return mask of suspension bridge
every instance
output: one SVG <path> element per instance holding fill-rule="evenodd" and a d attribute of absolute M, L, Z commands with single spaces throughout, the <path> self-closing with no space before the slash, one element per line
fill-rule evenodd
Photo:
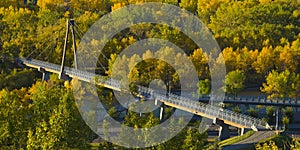
<path fill-rule="evenodd" d="M 270 130 L 269 124 L 261 119 L 238 113 L 209 104 L 206 103 L 214 97 L 206 96 L 201 97 L 198 102 L 189 98 L 180 96 L 173 94 L 162 94 L 158 91 L 142 86 L 138 86 L 138 91 L 140 95 L 149 96 L 149 95 L 156 101 L 160 101 L 163 105 L 169 106 L 197 115 L 214 120 L 214 123 L 222 126 L 220 133 L 221 139 L 225 139 L 229 137 L 229 125 L 242 129 L 242 135 L 244 129 L 247 128 L 252 129 L 256 131 L 261 130 Z M 79 80 L 98 85 L 114 90 L 118 91 L 127 92 L 121 87 L 120 81 L 93 73 L 87 71 L 79 70 L 77 67 L 76 44 L 75 38 L 74 21 L 69 19 L 67 22 L 67 29 L 66 33 L 64 49 L 63 50 L 62 61 L 60 65 L 48 62 L 35 59 L 28 58 L 17 58 L 16 60 L 19 65 L 25 67 L 34 68 L 43 73 L 43 80 L 50 73 L 58 74 L 60 79 L 72 78 L 76 78 Z M 272 100 L 264 98 L 260 98 L 231 97 L 223 97 L 222 101 L 225 103 L 250 104 L 268 105 L 300 107 L 300 103 L 299 100 L 290 99 L 284 100 L 285 99 L 279 100 L 280 99 Z M 68 42 L 69 29 L 72 33 L 74 56 L 74 67 L 69 67 L 65 66 L 66 53 Z M 216 97 L 214 98 L 219 99 L 221 99 Z"/>

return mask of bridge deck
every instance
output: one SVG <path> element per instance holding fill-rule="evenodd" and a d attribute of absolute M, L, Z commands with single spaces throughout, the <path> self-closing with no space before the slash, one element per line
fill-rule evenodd
<path fill-rule="evenodd" d="M 213 106 L 201 102 L 190 100 L 190 99 L 171 94 L 167 97 L 163 95 L 156 93 L 151 89 L 144 87 L 139 87 L 140 93 L 145 93 L 152 96 L 156 99 L 159 100 L 167 105 L 195 114 L 212 119 L 217 118 L 224 121 L 224 123 L 241 128 L 253 128 L 253 126 L 258 129 L 269 129 L 269 125 L 265 122 L 259 119 L 233 112 L 229 110 L 222 110 L 218 107 Z M 118 91 L 122 91 L 122 89 L 119 81 L 101 76 L 89 72 L 73 69 L 75 68 L 65 67 L 64 73 L 70 77 L 79 79 L 79 80 L 91 83 L 100 85 Z M 48 72 L 59 74 L 60 72 L 60 66 L 58 65 L 33 59 L 28 59 L 21 58 L 17 59 L 18 63 L 23 64 L 29 67 L 34 68 L 41 70 L 42 69 Z M 94 80 L 97 78 L 97 81 Z"/>

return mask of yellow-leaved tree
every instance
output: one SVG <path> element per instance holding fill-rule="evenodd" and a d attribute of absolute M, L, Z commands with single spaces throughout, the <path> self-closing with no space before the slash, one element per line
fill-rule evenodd
<path fill-rule="evenodd" d="M 266 93 L 268 94 L 268 98 L 283 98 L 292 97 L 296 98 L 297 94 L 296 96 L 297 91 L 299 91 L 299 81 L 300 75 L 293 72 L 291 72 L 288 70 L 286 70 L 282 72 L 278 72 L 274 70 L 272 70 L 268 75 L 264 84 L 263 82 L 263 88 L 262 86 L 261 91 Z"/>

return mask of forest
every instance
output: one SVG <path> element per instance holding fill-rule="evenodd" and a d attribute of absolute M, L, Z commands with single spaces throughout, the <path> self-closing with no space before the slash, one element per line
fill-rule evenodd
<path fill-rule="evenodd" d="M 82 119 L 75 104 L 71 86 L 75 81 L 63 81 L 58 79 L 56 74 L 51 76 L 49 81 L 41 81 L 41 75 L 37 70 L 20 68 L 14 59 L 19 57 L 30 58 L 46 61 L 57 64 L 61 63 L 67 19 L 75 19 L 76 35 L 76 42 L 78 46 L 84 35 L 95 22 L 105 15 L 127 5 L 146 2 L 161 2 L 177 6 L 190 12 L 200 18 L 202 22 L 206 25 L 220 46 L 221 53 L 208 53 L 177 29 L 164 25 L 147 23 L 135 25 L 116 35 L 108 41 L 102 51 L 103 55 L 97 57 L 98 65 L 95 71 L 100 75 L 111 77 L 114 63 L 128 64 L 117 72 L 121 74 L 132 68 L 127 78 L 131 83 L 147 86 L 153 79 L 160 79 L 169 86 L 167 88 L 171 93 L 180 90 L 180 80 L 176 71 L 167 62 L 156 60 L 146 60 L 133 67 L 132 62 L 153 56 L 161 56 L 174 55 L 174 62 L 179 62 L 183 54 L 177 54 L 173 48 L 164 48 L 162 53 L 152 53 L 148 50 L 141 56 L 123 57 L 116 63 L 116 58 L 122 51 L 132 44 L 142 39 L 155 38 L 167 40 L 182 48 L 197 70 L 199 96 L 210 94 L 211 88 L 211 74 L 209 66 L 211 55 L 216 55 L 216 63 L 225 64 L 227 74 L 224 81 L 225 86 L 220 88 L 228 95 L 236 95 L 240 92 L 250 89 L 256 89 L 270 98 L 284 98 L 299 99 L 300 95 L 300 0 L 155 0 L 70 0 L 66 2 L 62 0 L 26 0 L 1 0 L 0 5 L 0 125 L 0 148 L 7 149 L 91 149 L 90 143 L 98 137 L 92 132 Z M 147 149 L 219 149 L 218 142 L 212 146 L 207 140 L 207 133 L 201 133 L 195 128 L 186 128 L 168 142 Z M 151 113 L 139 117 L 138 114 L 132 112 L 127 114 L 124 120 L 125 125 L 136 127 L 153 126 L 159 124 L 159 119 Z M 110 108 L 108 112 L 112 117 L 118 114 L 113 106 L 116 101 L 111 90 L 99 87 L 99 95 Z M 107 142 L 101 142 L 98 149 L 126 149 L 117 145 Z M 74 66 L 72 46 L 69 46 L 67 50 L 66 66 Z M 289 124 L 292 108 L 287 107 L 283 108 L 285 124 Z M 265 120 L 272 123 L 274 110 L 271 105 L 267 109 L 269 116 Z M 289 148 L 300 149 L 299 141 L 292 139 Z M 266 149 L 275 143 L 270 142 L 265 144 L 257 145 L 257 149 Z M 257 110 L 250 109 L 247 114 L 257 117 Z M 190 122 L 190 126 L 197 126 L 199 122 Z M 90 44 L 96 45 L 101 41 L 94 41 Z M 239 113 L 239 107 L 233 108 Z M 127 16 L 132 19 L 137 16 Z M 72 40 L 67 44 L 72 45 Z M 172 108 L 167 108 L 170 113 Z M 142 141 L 147 139 L 138 139 Z"/>

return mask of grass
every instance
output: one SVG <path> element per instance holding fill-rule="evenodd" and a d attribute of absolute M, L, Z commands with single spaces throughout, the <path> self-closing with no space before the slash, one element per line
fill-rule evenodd
<path fill-rule="evenodd" d="M 90 143 L 91 148 L 92 150 L 96 150 L 99 149 L 100 143 Z"/>
<path fill-rule="evenodd" d="M 277 148 L 286 149 L 290 147 L 290 145 L 288 144 L 292 143 L 292 138 L 291 138 L 288 136 L 283 134 L 281 135 L 275 135 L 277 134 L 274 135 L 269 138 L 259 142 L 258 144 L 261 144 L 271 141 L 271 140 L 275 142 L 275 144 L 279 147 Z"/>
<path fill-rule="evenodd" d="M 275 134 L 270 137 L 266 139 L 259 142 L 260 143 L 264 143 L 277 138 L 280 136 L 276 134 Z"/>
<path fill-rule="evenodd" d="M 233 137 L 222 141 L 219 143 L 220 148 L 221 147 L 229 145 L 231 145 L 238 142 L 243 140 L 249 137 L 255 133 L 255 131 L 251 131 L 253 130 L 246 132 L 244 135 L 240 136 Z"/>

